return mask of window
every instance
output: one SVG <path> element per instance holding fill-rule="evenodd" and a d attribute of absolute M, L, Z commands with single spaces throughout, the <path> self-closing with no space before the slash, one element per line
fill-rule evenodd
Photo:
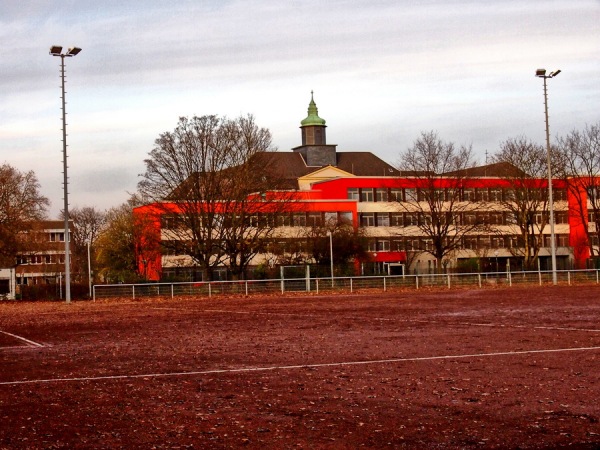
<path fill-rule="evenodd" d="M 553 189 L 553 200 L 556 201 L 562 201 L 566 200 L 567 195 L 566 193 L 566 189 Z"/>
<path fill-rule="evenodd" d="M 505 241 L 504 237 L 493 237 L 492 240 L 492 247 L 495 248 L 504 248 L 505 246 Z"/>
<path fill-rule="evenodd" d="M 51 232 L 50 234 L 49 232 L 50 242 L 64 242 L 64 236 L 65 236 L 64 232 Z"/>
<path fill-rule="evenodd" d="M 408 188 L 406 189 L 405 190 L 405 201 L 408 202 L 416 202 L 418 197 L 417 196 L 417 190 L 412 188 Z"/>
<path fill-rule="evenodd" d="M 517 224 L 517 218 L 516 213 L 512 212 L 505 212 L 504 214 L 505 220 L 505 224 Z"/>
<path fill-rule="evenodd" d="M 558 238 L 558 246 L 561 247 L 568 247 L 569 245 L 569 235 L 565 235 L 561 234 L 557 236 Z"/>
<path fill-rule="evenodd" d="M 304 213 L 294 213 L 293 216 L 293 226 L 306 226 L 306 214 Z"/>
<path fill-rule="evenodd" d="M 391 242 L 391 250 L 394 251 L 402 251 L 404 248 L 402 240 L 394 240 L 392 241 Z"/>
<path fill-rule="evenodd" d="M 390 190 L 389 201 L 402 201 L 402 189 L 397 188 L 393 188 Z"/>
<path fill-rule="evenodd" d="M 475 189 L 471 188 L 467 188 L 469 189 L 464 189 L 463 194 L 463 201 L 470 201 L 472 202 L 476 200 L 475 191 Z"/>
<path fill-rule="evenodd" d="M 324 224 L 327 226 L 334 226 L 338 221 L 338 214 L 335 212 L 325 212 L 324 215 Z"/>
<path fill-rule="evenodd" d="M 364 227 L 369 226 L 374 226 L 375 222 L 374 213 L 362 213 L 360 217 L 360 225 Z"/>
<path fill-rule="evenodd" d="M 476 250 L 477 248 L 477 238 L 475 237 L 465 237 L 463 243 L 464 250 L 465 249 L 469 249 Z"/>
<path fill-rule="evenodd" d="M 489 192 L 487 188 L 481 188 L 476 190 L 477 197 L 477 201 L 489 201 Z"/>
<path fill-rule="evenodd" d="M 347 191 L 347 198 L 353 200 L 359 200 L 359 189 L 357 188 L 348 188 Z"/>
<path fill-rule="evenodd" d="M 565 211 L 557 211 L 559 212 L 555 212 L 555 223 L 560 224 L 564 224 L 568 223 L 568 213 Z"/>
<path fill-rule="evenodd" d="M 402 213 L 391 213 L 390 216 L 390 222 L 391 226 L 403 226 Z"/>
<path fill-rule="evenodd" d="M 322 217 L 320 212 L 312 212 L 308 213 L 308 226 L 315 227 L 321 226 L 322 224 Z"/>
<path fill-rule="evenodd" d="M 478 212 L 480 213 L 476 213 L 477 223 L 485 224 L 489 224 L 490 222 L 490 214 L 487 212 Z"/>
<path fill-rule="evenodd" d="M 371 252 L 377 251 L 377 242 L 374 240 L 370 240 L 369 242 L 368 240 L 367 247 L 368 247 L 367 250 Z"/>
<path fill-rule="evenodd" d="M 281 227 L 286 226 L 291 226 L 291 218 L 289 214 L 280 214 L 282 215 L 277 215 L 276 220 L 276 224 Z"/>
<path fill-rule="evenodd" d="M 379 202 L 387 202 L 388 200 L 388 193 L 387 189 L 383 188 L 379 188 L 377 189 L 376 190 L 376 201 Z"/>
<path fill-rule="evenodd" d="M 377 226 L 380 227 L 386 227 L 390 226 L 390 217 L 388 213 L 377 213 Z"/>
<path fill-rule="evenodd" d="M 381 240 L 377 241 L 377 251 L 390 251 L 390 241 L 388 240 Z"/>
<path fill-rule="evenodd" d="M 491 240 L 490 236 L 480 236 L 478 240 L 478 248 L 483 248 L 483 249 L 492 247 L 491 246 Z"/>
<path fill-rule="evenodd" d="M 490 191 L 490 200 L 493 201 L 502 201 L 502 189 L 496 188 L 491 188 Z"/>
<path fill-rule="evenodd" d="M 435 189 L 433 193 L 434 197 L 433 200 L 437 202 L 442 202 L 446 200 L 446 190 L 442 189 Z"/>
<path fill-rule="evenodd" d="M 421 242 L 417 239 L 413 239 L 411 240 L 407 240 L 407 250 L 417 251 L 421 250 Z"/>
<path fill-rule="evenodd" d="M 350 226 L 353 222 L 353 217 L 352 212 L 346 211 L 339 213 L 339 222 L 343 224 L 350 224 Z"/>
<path fill-rule="evenodd" d="M 489 215 L 489 223 L 492 224 L 499 225 L 503 224 L 503 213 L 501 212 L 491 212 Z"/>
<path fill-rule="evenodd" d="M 406 213 L 404 216 L 404 226 L 417 226 L 418 224 L 418 214 L 414 213 Z"/>
<path fill-rule="evenodd" d="M 475 213 L 464 213 L 464 224 L 468 225 L 472 225 L 476 224 L 476 222 L 477 218 Z"/>
<path fill-rule="evenodd" d="M 373 202 L 374 200 L 374 192 L 373 188 L 362 188 L 361 191 L 360 201 L 363 202 Z"/>

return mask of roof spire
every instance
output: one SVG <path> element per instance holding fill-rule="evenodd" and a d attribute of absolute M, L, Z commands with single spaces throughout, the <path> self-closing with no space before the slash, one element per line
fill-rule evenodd
<path fill-rule="evenodd" d="M 318 110 L 315 102 L 314 101 L 314 93 L 311 89 L 311 100 L 309 104 L 307 117 L 301 121 L 301 127 L 308 126 L 315 125 L 324 126 L 326 121 L 318 116 Z"/>

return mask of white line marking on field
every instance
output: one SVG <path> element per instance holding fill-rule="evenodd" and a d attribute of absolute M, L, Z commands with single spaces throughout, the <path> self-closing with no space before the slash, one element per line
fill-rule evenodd
<path fill-rule="evenodd" d="M 480 323 L 460 322 L 461 325 L 488 327 L 514 328 L 533 329 L 548 330 L 571 331 L 578 331 L 593 332 L 600 333 L 600 329 L 593 329 L 579 328 L 569 327 L 547 326 L 541 326 L 519 325 L 511 325 L 488 323 Z"/>
<path fill-rule="evenodd" d="M 0 382 L 1 385 L 41 384 L 46 383 L 114 380 L 148 378 L 173 377 L 242 373 L 315 368 L 380 364 L 444 360 L 505 356 L 524 355 L 535 354 L 600 350 L 600 345 L 599 346 L 585 347 L 554 349 L 514 351 L 457 355 L 449 355 L 422 357 L 396 358 L 376 360 L 355 361 L 327 363 L 294 365 L 238 368 L 234 369 L 217 369 L 201 371 L 122 375 L 87 377 L 80 377 L 45 379 L 13 381 Z"/>
<path fill-rule="evenodd" d="M 35 342 L 27 339 L 21 336 L 16 335 L 5 331 L 1 331 L 0 329 L 0 333 L 2 333 L 15 338 L 23 341 L 30 345 L 37 347 L 44 347 L 44 345 L 40 343 Z"/>

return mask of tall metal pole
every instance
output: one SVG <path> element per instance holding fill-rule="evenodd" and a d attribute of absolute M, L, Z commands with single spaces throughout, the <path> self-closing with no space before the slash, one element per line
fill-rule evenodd
<path fill-rule="evenodd" d="M 551 237 L 551 252 L 552 274 L 552 281 L 555 286 L 557 283 L 557 272 L 556 253 L 555 230 L 554 214 L 553 193 L 552 178 L 551 157 L 551 153 L 549 129 L 548 106 L 547 93 L 547 77 L 543 77 L 544 90 L 545 112 L 546 135 L 547 155 L 548 177 L 548 185 L 549 213 Z"/>
<path fill-rule="evenodd" d="M 560 73 L 560 70 L 555 71 L 547 75 L 544 69 L 538 69 L 536 72 L 536 76 L 543 78 L 544 102 L 545 112 L 545 126 L 546 136 L 547 158 L 548 182 L 549 215 L 551 238 L 551 253 L 552 275 L 552 281 L 555 286 L 557 283 L 557 273 L 556 250 L 554 213 L 553 194 L 552 179 L 551 156 L 550 136 L 549 127 L 548 107 L 547 84 L 547 79 L 552 78 Z"/>
<path fill-rule="evenodd" d="M 91 261 L 90 240 L 88 240 L 87 243 L 87 252 L 88 272 L 88 278 L 89 296 L 91 299 L 92 295 L 92 276 Z"/>
<path fill-rule="evenodd" d="M 66 53 L 62 53 L 62 47 L 53 45 L 50 49 L 50 55 L 61 57 L 61 66 L 62 120 L 63 164 L 63 178 L 64 210 L 64 228 L 65 250 L 65 299 L 66 303 L 70 303 L 71 299 L 70 280 L 71 280 L 70 267 L 70 243 L 68 197 L 67 151 L 66 114 L 65 81 L 65 57 L 71 57 L 77 55 L 81 50 L 81 48 L 75 47 L 69 48 Z"/>
<path fill-rule="evenodd" d="M 70 282 L 70 245 L 69 226 L 68 193 L 67 157 L 66 128 L 66 112 L 65 89 L 65 55 L 61 54 L 61 70 L 62 106 L 62 117 L 63 159 L 63 179 L 64 213 L 65 254 L 65 299 L 66 303 L 70 303 L 71 299 Z"/>

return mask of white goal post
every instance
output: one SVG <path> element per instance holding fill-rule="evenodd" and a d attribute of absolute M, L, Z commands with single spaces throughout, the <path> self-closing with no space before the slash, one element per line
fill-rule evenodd
<path fill-rule="evenodd" d="M 306 292 L 310 292 L 310 267 L 307 263 L 307 265 L 285 265 L 280 266 L 281 292 L 284 293 L 285 291 L 285 280 L 300 280 L 305 279 L 305 284 Z"/>

